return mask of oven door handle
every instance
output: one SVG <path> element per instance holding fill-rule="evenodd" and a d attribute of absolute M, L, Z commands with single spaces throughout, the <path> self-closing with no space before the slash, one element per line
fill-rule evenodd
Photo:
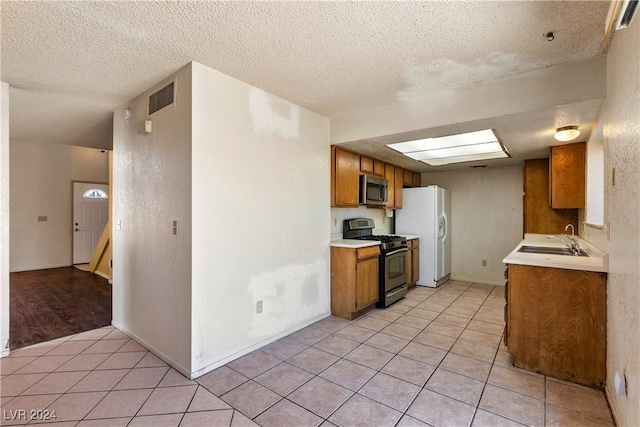
<path fill-rule="evenodd" d="M 393 255 L 397 253 L 406 252 L 408 252 L 408 248 L 401 248 L 396 250 L 395 250 L 391 252 L 385 254 L 385 256 L 389 256 Z"/>
<path fill-rule="evenodd" d="M 400 292 L 405 290 L 406 289 L 406 285 L 402 285 L 400 286 L 392 292 L 387 294 L 386 295 L 387 298 L 391 297 Z"/>

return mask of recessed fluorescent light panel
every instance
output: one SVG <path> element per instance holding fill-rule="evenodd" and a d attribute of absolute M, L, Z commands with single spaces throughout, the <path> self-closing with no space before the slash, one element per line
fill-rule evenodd
<path fill-rule="evenodd" d="M 478 131 L 441 137 L 416 140 L 392 144 L 388 144 L 387 146 L 415 160 L 419 160 L 432 166 L 439 166 L 449 164 L 510 157 L 506 150 L 492 129 Z"/>

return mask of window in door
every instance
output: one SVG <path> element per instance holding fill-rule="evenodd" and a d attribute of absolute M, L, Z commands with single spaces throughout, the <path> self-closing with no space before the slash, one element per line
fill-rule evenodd
<path fill-rule="evenodd" d="M 106 199 L 108 198 L 108 194 L 103 190 L 96 188 L 92 188 L 84 192 L 82 197 L 86 199 Z"/>

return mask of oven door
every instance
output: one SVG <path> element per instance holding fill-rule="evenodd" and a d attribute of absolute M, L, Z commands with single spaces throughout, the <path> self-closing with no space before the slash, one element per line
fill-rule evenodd
<path fill-rule="evenodd" d="M 384 255 L 385 262 L 384 275 L 385 273 L 384 282 L 384 286 L 385 292 L 387 292 L 406 283 L 407 281 L 407 273 L 406 269 L 408 252 L 408 248 L 402 248 L 398 249 L 394 249 Z"/>

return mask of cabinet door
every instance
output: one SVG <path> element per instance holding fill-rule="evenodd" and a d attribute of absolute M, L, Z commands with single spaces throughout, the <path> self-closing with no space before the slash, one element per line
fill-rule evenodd
<path fill-rule="evenodd" d="M 413 279 L 413 272 L 412 267 L 413 263 L 413 259 L 411 255 L 411 250 L 409 250 L 409 252 L 405 258 L 406 258 L 406 264 L 407 280 L 407 284 L 410 285 L 414 284 L 417 281 Z M 411 241 L 409 241 L 407 246 L 411 247 L 410 244 Z"/>
<path fill-rule="evenodd" d="M 606 278 L 604 273 L 509 264 L 508 302 L 506 307 L 508 330 L 508 351 L 514 355 L 515 366 L 576 383 L 598 388 L 603 387 L 605 376 L 606 342 Z"/>
<path fill-rule="evenodd" d="M 374 172 L 374 160 L 370 158 L 363 156 L 361 156 L 360 167 L 361 172 L 367 174 L 373 174 Z"/>
<path fill-rule="evenodd" d="M 379 264 L 378 257 L 370 258 L 356 263 L 356 276 L 355 309 L 356 311 L 369 305 L 378 300 L 378 296 Z"/>
<path fill-rule="evenodd" d="M 413 172 L 408 170 L 404 170 L 403 175 L 403 185 L 407 187 L 413 187 Z"/>
<path fill-rule="evenodd" d="M 394 209 L 401 209 L 403 204 L 403 183 L 404 171 L 402 168 L 395 166 L 395 177 L 394 188 L 395 186 L 394 192 L 395 200 Z"/>
<path fill-rule="evenodd" d="M 550 197 L 549 200 L 550 206 L 554 209 L 579 209 L 585 207 L 585 183 L 586 161 L 586 143 L 576 143 L 552 147 L 549 162 Z"/>
<path fill-rule="evenodd" d="M 377 176 L 384 177 L 384 169 L 385 165 L 384 162 L 374 159 L 363 156 L 361 156 L 361 173 L 369 174 Z"/>
<path fill-rule="evenodd" d="M 421 187 L 421 174 L 413 172 L 413 187 Z"/>
<path fill-rule="evenodd" d="M 411 275 L 413 283 L 415 283 L 419 280 L 420 276 L 419 271 L 419 248 L 420 247 L 416 246 L 411 250 L 411 269 L 412 267 Z"/>
<path fill-rule="evenodd" d="M 332 172 L 333 183 L 332 188 L 334 192 L 333 197 L 333 202 L 332 206 L 351 207 L 358 207 L 360 166 L 360 156 L 356 154 L 335 147 L 334 168 Z"/>
<path fill-rule="evenodd" d="M 373 174 L 377 176 L 383 177 L 384 173 L 385 163 L 374 159 L 373 162 Z"/>
<path fill-rule="evenodd" d="M 388 202 L 385 208 L 393 208 L 395 205 L 395 167 L 389 164 L 385 164 L 385 177 L 388 181 Z"/>

